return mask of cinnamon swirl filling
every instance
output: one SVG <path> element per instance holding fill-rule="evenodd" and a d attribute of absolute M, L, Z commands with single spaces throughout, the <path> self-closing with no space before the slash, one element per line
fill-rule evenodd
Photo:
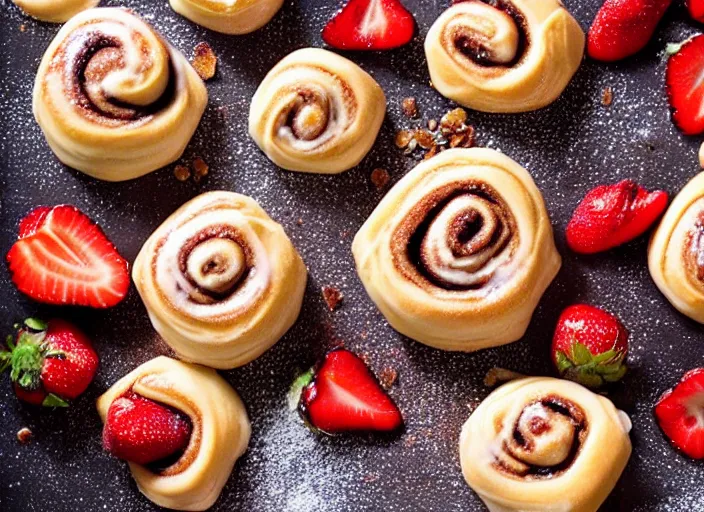
<path fill-rule="evenodd" d="M 516 478 L 527 479 L 547 479 L 556 476 L 570 468 L 578 455 L 588 433 L 588 426 L 584 412 L 577 405 L 559 396 L 550 396 L 527 404 L 511 428 L 510 433 L 502 442 L 500 450 L 496 453 L 494 466 L 506 474 Z M 503 427 L 499 424 L 496 432 L 501 431 Z"/>
<path fill-rule="evenodd" d="M 686 240 L 682 256 L 687 273 L 693 285 L 700 289 L 704 290 L 704 211 L 701 211 L 696 217 L 694 224 L 686 236 Z"/>

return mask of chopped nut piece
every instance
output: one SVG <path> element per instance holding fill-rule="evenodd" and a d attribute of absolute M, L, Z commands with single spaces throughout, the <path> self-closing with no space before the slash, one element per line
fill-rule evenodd
<path fill-rule="evenodd" d="M 417 116 L 418 112 L 417 103 L 416 99 L 412 97 L 407 98 L 403 99 L 402 104 L 403 114 L 410 118 L 413 118 Z"/>
<path fill-rule="evenodd" d="M 374 185 L 377 189 L 381 189 L 385 187 L 388 183 L 390 179 L 390 175 L 385 169 L 381 168 L 376 168 L 371 174 L 371 180 Z"/>
<path fill-rule="evenodd" d="M 203 177 L 207 175 L 209 170 L 209 166 L 207 164 L 202 158 L 197 157 L 193 160 L 192 164 L 196 177 Z"/>
<path fill-rule="evenodd" d="M 325 301 L 330 311 L 333 311 L 339 307 L 342 301 L 343 296 L 339 289 L 331 286 L 324 286 L 322 289 L 322 294 Z"/>
<path fill-rule="evenodd" d="M 438 127 L 438 122 L 434 119 L 430 119 L 427 124 L 429 130 L 432 132 L 436 131 Z"/>
<path fill-rule="evenodd" d="M 302 224 L 303 226 L 303 220 L 304 219 L 300 218 L 297 221 L 297 225 L 301 226 Z"/>
<path fill-rule="evenodd" d="M 17 437 L 18 441 L 22 444 L 26 444 L 30 441 L 32 436 L 32 432 L 29 428 L 25 427 L 24 427 L 17 432 Z"/>
<path fill-rule="evenodd" d="M 418 143 L 416 139 L 414 137 L 408 144 L 405 150 L 404 151 L 405 154 L 409 154 L 413 152 L 417 147 Z"/>
<path fill-rule="evenodd" d="M 463 142 L 465 138 L 465 134 L 455 134 L 450 136 L 449 143 L 450 148 L 455 148 L 463 144 Z"/>
<path fill-rule="evenodd" d="M 394 385 L 397 380 L 398 376 L 398 372 L 392 368 L 388 367 L 383 369 L 379 375 L 379 380 L 382 386 L 386 389 L 390 389 Z"/>
<path fill-rule="evenodd" d="M 191 174 L 190 170 L 186 167 L 182 165 L 177 165 L 174 170 L 174 174 L 177 179 L 178 180 L 182 182 L 186 181 L 190 178 Z"/>
<path fill-rule="evenodd" d="M 606 106 L 610 106 L 612 104 L 613 100 L 613 89 L 610 87 L 605 87 L 602 93 L 602 105 Z"/>
<path fill-rule="evenodd" d="M 400 130 L 396 135 L 395 139 L 395 143 L 398 148 L 406 148 L 413 139 L 413 132 L 409 130 Z"/>
<path fill-rule="evenodd" d="M 446 130 L 455 131 L 462 128 L 462 125 L 464 125 L 467 119 L 467 114 L 465 110 L 461 108 L 457 108 L 443 115 L 440 123 L 441 127 Z"/>
<path fill-rule="evenodd" d="M 415 130 L 414 137 L 420 147 L 427 150 L 428 149 L 435 145 L 435 140 L 433 136 L 429 131 L 425 130 Z"/>
<path fill-rule="evenodd" d="M 194 49 L 194 58 L 192 64 L 199 76 L 204 80 L 209 80 L 215 75 L 217 62 L 217 58 L 211 47 L 206 42 L 199 42 Z"/>
<path fill-rule="evenodd" d="M 441 150 L 439 146 L 435 145 L 425 154 L 424 159 L 424 160 L 428 160 L 434 156 Z"/>

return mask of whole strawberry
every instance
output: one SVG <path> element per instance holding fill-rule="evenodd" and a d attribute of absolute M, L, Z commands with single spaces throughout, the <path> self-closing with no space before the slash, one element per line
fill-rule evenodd
<path fill-rule="evenodd" d="M 597 14 L 589 31 L 587 49 L 588 54 L 591 58 L 602 61 L 617 61 L 633 55 L 639 51 L 649 42 L 660 20 L 673 0 L 606 0 Z"/>
<path fill-rule="evenodd" d="M 625 374 L 627 369 L 625 363 L 628 350 L 628 332 L 621 322 L 613 315 L 599 308 L 585 304 L 571 305 L 563 311 L 558 321 L 552 344 L 552 359 L 560 375 L 590 388 L 599 388 L 606 384 L 620 380 Z"/>
<path fill-rule="evenodd" d="M 94 378 L 99 362 L 98 357 L 89 340 L 79 329 L 66 321 L 55 319 L 46 323 L 36 319 L 27 319 L 23 326 L 19 327 L 16 336 L 9 336 L 7 342 L 9 351 L 0 352 L 0 363 L 3 371 L 9 368 L 16 395 L 22 400 L 31 404 L 52 407 L 68 407 L 68 401 L 76 398 L 85 391 Z"/>
<path fill-rule="evenodd" d="M 633 240 L 647 231 L 666 209 L 668 202 L 668 194 L 661 190 L 650 192 L 631 180 L 624 180 L 616 184 L 599 186 L 589 191 L 577 207 L 566 229 L 566 240 L 569 247 L 577 253 L 590 254 L 607 250 Z"/>
<path fill-rule="evenodd" d="M 144 465 L 154 463 L 183 452 L 189 443 L 192 430 L 192 425 L 188 418 L 180 412 L 130 391 L 113 402 L 108 411 L 103 431 L 103 448 L 113 455 L 124 460 Z"/>

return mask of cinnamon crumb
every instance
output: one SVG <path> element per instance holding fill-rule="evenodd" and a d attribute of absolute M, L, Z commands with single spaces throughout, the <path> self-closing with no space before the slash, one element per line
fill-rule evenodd
<path fill-rule="evenodd" d="M 208 175 L 209 167 L 207 163 L 200 157 L 195 157 L 192 163 L 192 166 L 194 170 L 194 181 L 199 182 L 203 178 Z"/>
<path fill-rule="evenodd" d="M 215 75 L 217 63 L 217 58 L 213 50 L 206 42 L 199 42 L 194 49 L 194 57 L 192 64 L 199 76 L 205 81 L 211 79 Z"/>
<path fill-rule="evenodd" d="M 379 375 L 379 380 L 382 386 L 383 387 L 388 390 L 395 384 L 398 378 L 398 373 L 394 368 L 388 367 L 383 369 Z"/>
<path fill-rule="evenodd" d="M 371 174 L 371 180 L 374 185 L 377 189 L 381 189 L 385 187 L 389 183 L 390 177 L 389 172 L 382 168 L 376 168 Z"/>
<path fill-rule="evenodd" d="M 183 182 L 187 181 L 190 178 L 191 174 L 190 170 L 186 167 L 182 165 L 177 165 L 174 169 L 174 174 L 177 180 Z"/>
<path fill-rule="evenodd" d="M 603 89 L 602 96 L 602 105 L 607 106 L 607 107 L 611 105 L 613 101 L 613 90 L 612 88 L 607 86 Z"/>
<path fill-rule="evenodd" d="M 340 305 L 343 299 L 343 295 L 340 290 L 335 287 L 331 286 L 324 286 L 322 289 L 322 294 L 325 301 L 328 307 L 329 311 L 333 311 L 337 309 Z"/>
<path fill-rule="evenodd" d="M 24 445 L 29 443 L 32 437 L 32 432 L 29 428 L 25 427 L 24 427 L 17 432 L 17 439 L 19 443 Z"/>
<path fill-rule="evenodd" d="M 402 109 L 404 114 L 409 118 L 413 118 L 417 116 L 418 112 L 417 102 L 415 98 L 412 97 L 408 97 L 402 100 Z"/>

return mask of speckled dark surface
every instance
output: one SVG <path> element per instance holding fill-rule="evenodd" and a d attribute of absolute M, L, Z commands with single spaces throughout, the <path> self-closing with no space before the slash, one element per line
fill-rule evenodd
<path fill-rule="evenodd" d="M 350 56 L 378 79 L 389 99 L 388 116 L 374 149 L 358 168 L 334 177 L 288 173 L 274 167 L 246 135 L 246 114 L 251 96 L 267 71 L 281 58 L 299 47 L 323 45 L 318 32 L 338 6 L 338 1 L 293 0 L 261 31 L 245 37 L 227 37 L 203 30 L 173 13 L 165 0 L 103 1 L 103 5 L 127 5 L 143 15 L 189 57 L 196 42 L 208 41 L 219 56 L 219 73 L 209 84 L 210 104 L 184 159 L 200 154 L 211 166 L 211 175 L 199 185 L 177 182 L 170 167 L 129 183 L 102 183 L 62 166 L 51 153 L 31 115 L 31 89 L 40 56 L 59 27 L 29 20 L 8 0 L 2 0 L 0 33 L 0 254 L 5 254 L 15 238 L 18 219 L 33 206 L 71 202 L 97 220 L 125 257 L 132 261 L 146 238 L 173 210 L 202 191 L 224 189 L 250 194 L 283 224 L 309 267 L 310 278 L 302 315 L 294 328 L 271 351 L 247 366 L 224 374 L 246 402 L 254 430 L 249 450 L 237 466 L 214 510 L 259 512 L 426 511 L 480 511 L 484 508 L 462 479 L 456 446 L 460 428 L 471 409 L 490 392 L 481 384 L 485 372 L 495 364 L 530 374 L 549 374 L 548 347 L 559 310 L 575 301 L 588 301 L 616 312 L 631 331 L 631 372 L 611 396 L 632 417 L 634 453 L 626 471 L 603 511 L 704 511 L 704 466 L 677 454 L 660 434 L 650 411 L 655 399 L 688 369 L 702 364 L 704 345 L 701 327 L 681 316 L 661 296 L 647 274 L 645 239 L 589 259 L 568 253 L 562 232 L 576 203 L 590 186 L 627 177 L 676 193 L 698 170 L 696 154 L 699 141 L 681 136 L 670 122 L 663 87 L 665 44 L 699 31 L 679 6 L 673 7 L 648 48 L 638 57 L 610 67 L 586 61 L 561 99 L 541 112 L 511 116 L 469 114 L 481 145 L 500 149 L 529 169 L 545 196 L 565 265 L 547 292 L 523 341 L 474 354 L 443 354 L 395 334 L 369 300 L 355 274 L 350 250 L 351 238 L 382 197 L 368 179 L 373 168 L 385 167 L 395 182 L 415 164 L 392 145 L 395 130 L 412 124 L 400 114 L 401 98 L 416 96 L 423 119 L 438 118 L 452 105 L 429 87 L 422 42 L 431 23 L 447 5 L 447 0 L 406 0 L 419 21 L 419 33 L 410 46 L 393 52 Z M 93 405 L 95 398 L 127 371 L 167 350 L 154 333 L 135 289 L 117 308 L 104 312 L 40 307 L 17 294 L 4 267 L 0 269 L 0 331 L 9 331 L 13 322 L 29 314 L 72 318 L 91 335 L 102 359 L 94 385 L 67 411 L 35 410 L 15 400 L 7 376 L 0 377 L 0 511 L 148 511 L 156 508 L 138 492 L 125 464 L 101 452 L 101 424 Z M 400 376 L 391 393 L 405 414 L 407 431 L 396 439 L 380 441 L 369 438 L 317 438 L 287 409 L 286 392 L 297 371 L 312 364 L 336 338 L 369 357 L 375 371 L 392 366 Z M 567 5 L 586 30 L 598 7 L 599 0 L 567 0 Z M 329 314 L 319 292 L 321 285 L 337 285 L 345 295 L 341 309 Z M 17 443 L 16 432 L 27 425 L 35 437 L 26 447 Z M 601 106 L 602 88 L 614 88 L 613 106 Z"/>

